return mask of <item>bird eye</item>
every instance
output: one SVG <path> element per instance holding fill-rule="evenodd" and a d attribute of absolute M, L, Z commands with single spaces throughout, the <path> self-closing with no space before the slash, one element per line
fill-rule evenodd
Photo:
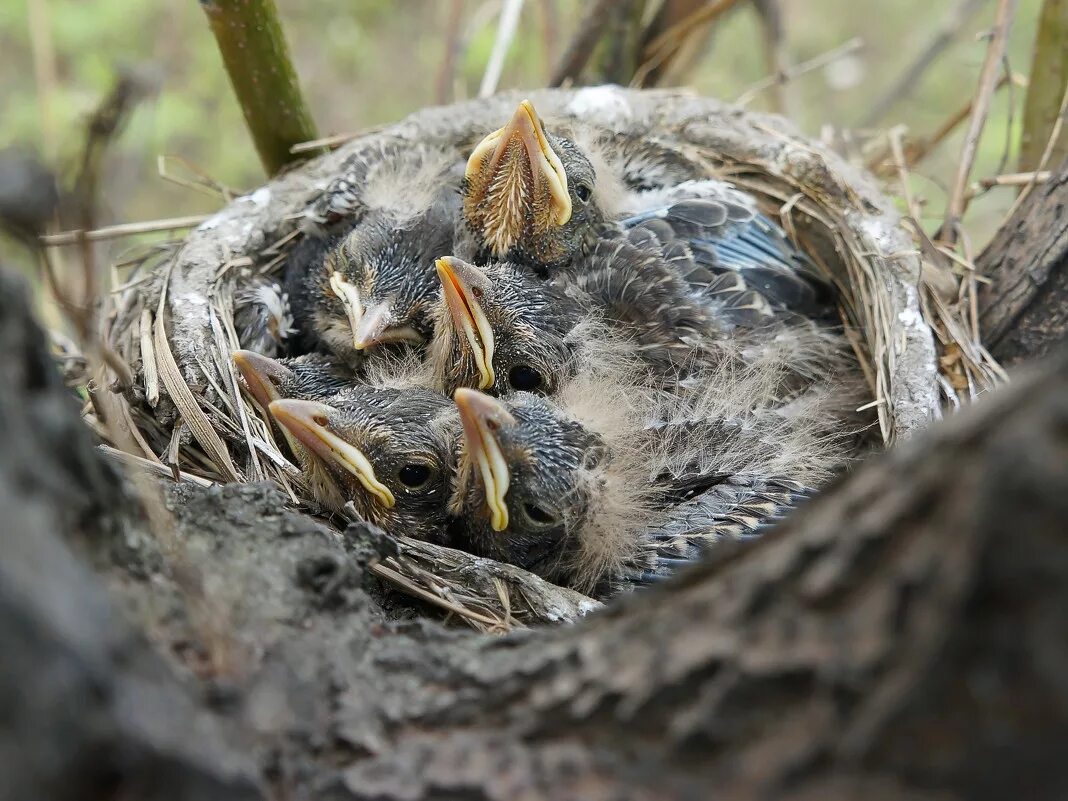
<path fill-rule="evenodd" d="M 590 200 L 592 193 L 591 187 L 583 183 L 578 183 L 575 188 L 575 193 L 577 197 L 582 203 L 586 203 Z"/>
<path fill-rule="evenodd" d="M 556 516 L 542 507 L 528 503 L 524 503 L 523 507 L 525 514 L 531 522 L 543 527 L 555 525 L 557 521 Z"/>
<path fill-rule="evenodd" d="M 427 465 L 418 463 L 409 463 L 402 466 L 398 472 L 398 478 L 404 485 L 410 489 L 419 489 L 426 485 L 430 479 L 432 472 L 431 468 Z"/>
<path fill-rule="evenodd" d="M 539 371 L 527 365 L 518 365 L 510 370 L 508 376 L 511 387 L 517 391 L 533 392 L 539 388 L 542 384 L 542 377 Z"/>

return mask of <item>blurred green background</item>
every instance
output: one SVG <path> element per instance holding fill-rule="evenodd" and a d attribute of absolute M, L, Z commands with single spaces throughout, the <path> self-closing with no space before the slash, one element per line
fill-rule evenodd
<path fill-rule="evenodd" d="M 194 0 L 6 0 L 0 4 L 0 99 L 0 146 L 29 142 L 54 164 L 69 165 L 81 141 L 83 119 L 111 85 L 116 68 L 135 66 L 154 73 L 160 89 L 154 99 L 140 107 L 110 156 L 101 224 L 211 212 L 220 206 L 218 198 L 164 181 L 157 174 L 157 155 L 177 155 L 238 192 L 254 188 L 264 179 L 202 11 Z M 494 40 L 500 3 L 471 0 L 277 0 L 290 46 L 321 135 L 357 130 L 396 119 L 424 105 L 475 95 Z M 796 64 L 859 36 L 865 44 L 858 52 L 791 82 L 786 90 L 795 121 L 811 135 L 858 126 L 879 96 L 923 47 L 959 0 L 783 0 L 787 58 Z M 878 122 L 881 129 L 902 122 L 916 137 L 928 134 L 973 95 L 986 44 L 981 35 L 993 20 L 995 2 L 985 2 L 909 95 Z M 751 4 L 743 3 L 719 21 L 686 82 L 701 92 L 731 100 L 767 74 L 759 19 Z M 502 88 L 543 86 L 587 4 L 562 0 L 527 0 L 500 84 Z M 998 92 L 973 172 L 976 179 L 1015 169 L 1023 88 Z M 964 125 L 916 169 L 913 188 L 925 203 L 925 223 L 932 228 L 942 216 L 947 187 L 959 158 Z M 1027 74 L 1040 0 L 1020 0 L 1007 54 L 1010 69 Z M 965 221 L 977 249 L 999 223 L 1016 191 L 999 187 L 977 201 Z M 457 16 L 462 50 L 453 81 L 441 80 L 450 20 Z M 105 255 L 114 256 L 132 244 L 127 240 L 108 244 Z M 767 102 L 764 94 L 751 103 L 759 108 Z"/>

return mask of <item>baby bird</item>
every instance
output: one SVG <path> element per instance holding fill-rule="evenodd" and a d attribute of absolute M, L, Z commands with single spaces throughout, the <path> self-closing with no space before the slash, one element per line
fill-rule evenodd
<path fill-rule="evenodd" d="M 602 594 L 664 574 L 696 555 L 706 543 L 758 529 L 762 515 L 775 516 L 834 474 L 851 451 L 832 411 L 840 401 L 833 393 L 813 392 L 791 408 L 747 407 L 746 402 L 766 380 L 765 371 L 728 371 L 704 383 L 708 391 L 683 400 L 663 392 L 653 397 L 596 377 L 577 378 L 554 400 L 521 392 L 500 400 L 470 389 L 457 389 L 455 399 L 463 425 L 463 440 L 451 510 L 456 519 L 454 539 L 474 552 L 519 565 L 546 578 L 588 593 Z M 789 489 L 776 495 L 769 487 Z"/>
<path fill-rule="evenodd" d="M 281 398 L 270 403 L 270 415 L 302 446 L 296 456 L 317 500 L 326 508 L 339 511 L 351 500 L 360 516 L 391 534 L 443 542 L 447 520 L 447 503 L 455 462 L 455 449 L 459 425 L 452 402 L 429 389 L 364 386 L 351 387 L 326 401 Z"/>
<path fill-rule="evenodd" d="M 308 354 L 300 357 L 273 359 L 250 350 L 237 350 L 231 356 L 240 374 L 249 393 L 261 408 L 267 420 L 273 419 L 269 413 L 270 404 L 278 399 L 289 398 L 311 400 L 320 400 L 329 398 L 352 384 L 351 374 L 328 357 L 318 354 Z M 299 464 L 304 454 L 304 447 L 285 427 L 275 426 L 276 432 L 281 433 L 290 452 Z"/>
<path fill-rule="evenodd" d="M 505 262 L 476 267 L 452 256 L 435 262 L 443 293 L 434 314 L 435 334 L 427 354 L 437 389 L 449 395 L 458 387 L 474 387 L 500 396 L 517 390 L 553 395 L 562 383 L 579 372 L 612 369 L 617 375 L 628 375 L 633 382 L 672 382 L 699 358 L 717 359 L 724 351 L 723 330 L 710 314 L 711 304 L 695 297 L 687 284 L 660 261 L 655 253 L 634 248 L 622 239 L 599 243 L 588 273 L 573 279 L 562 276 L 549 281 L 540 280 L 521 265 Z"/>
<path fill-rule="evenodd" d="M 475 148 L 468 160 L 463 185 L 463 212 L 470 232 L 475 240 L 474 259 L 480 262 L 489 258 L 514 261 L 544 272 L 568 263 L 602 218 L 598 205 L 593 201 L 595 174 L 591 161 L 571 140 L 547 133 L 532 104 L 524 99 L 504 127 L 486 136 Z"/>
<path fill-rule="evenodd" d="M 386 345 L 420 346 L 431 334 L 430 308 L 440 291 L 433 267 L 433 258 L 451 249 L 459 201 L 457 194 L 446 189 L 429 208 L 408 219 L 399 219 L 390 213 L 370 212 L 317 264 L 302 266 L 289 275 L 293 314 L 302 328 L 306 345 L 319 344 L 353 367 L 360 365 L 369 352 Z"/>

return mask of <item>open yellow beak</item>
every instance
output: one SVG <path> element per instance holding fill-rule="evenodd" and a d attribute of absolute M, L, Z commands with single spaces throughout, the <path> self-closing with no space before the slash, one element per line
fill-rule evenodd
<path fill-rule="evenodd" d="M 491 518 L 491 526 L 494 531 L 504 531 L 509 523 L 508 508 L 505 499 L 510 483 L 510 472 L 498 439 L 495 433 L 502 423 L 514 424 L 515 420 L 504 405 L 498 400 L 472 389 L 460 388 L 453 395 L 460 414 L 467 446 L 479 469 Z"/>
<path fill-rule="evenodd" d="M 539 117 L 529 100 L 523 100 L 507 125 L 487 136 L 476 146 L 468 160 L 465 174 L 469 182 L 485 187 L 485 201 L 492 210 L 487 216 L 487 229 L 484 233 L 499 255 L 506 251 L 522 227 L 524 207 L 535 205 L 546 197 L 552 215 L 549 221 L 558 226 L 566 224 L 572 216 L 572 206 L 568 190 L 567 177 L 560 159 L 550 145 Z"/>
<path fill-rule="evenodd" d="M 270 412 L 279 424 L 313 453 L 328 463 L 337 464 L 356 478 L 360 484 L 387 508 L 395 506 L 395 497 L 388 487 L 377 480 L 372 464 L 360 450 L 329 430 L 329 417 L 334 411 L 329 405 L 311 401 L 284 399 L 273 401 L 270 405 Z"/>
<path fill-rule="evenodd" d="M 335 271 L 330 274 L 329 283 L 330 289 L 341 302 L 353 334 L 353 345 L 355 349 L 362 350 L 365 346 L 361 343 L 360 330 L 364 315 L 364 309 L 358 288 L 347 279 L 342 273 Z"/>
<path fill-rule="evenodd" d="M 488 389 L 495 383 L 493 364 L 495 342 L 491 326 L 475 296 L 471 281 L 464 278 L 464 273 L 473 278 L 477 268 L 455 257 L 444 257 L 436 260 L 435 265 L 453 325 L 457 331 L 463 333 L 472 350 L 480 376 L 479 389 Z"/>

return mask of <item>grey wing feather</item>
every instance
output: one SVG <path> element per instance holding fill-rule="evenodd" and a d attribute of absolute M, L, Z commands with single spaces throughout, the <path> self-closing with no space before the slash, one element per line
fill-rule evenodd
<path fill-rule="evenodd" d="M 724 297 L 726 290 L 723 284 L 715 286 L 715 294 L 724 300 L 728 318 L 739 325 L 754 325 L 770 317 L 790 313 L 819 318 L 828 312 L 833 296 L 831 288 L 807 257 L 789 241 L 782 229 L 762 214 L 736 190 L 718 182 L 692 182 L 661 198 L 665 204 L 643 210 L 619 222 L 633 242 L 657 241 L 695 289 L 711 296 L 713 280 L 724 275 L 733 275 L 740 279 L 729 285 L 732 297 Z M 697 197 L 684 197 L 690 191 Z"/>
<path fill-rule="evenodd" d="M 702 493 L 670 509 L 663 520 L 649 528 L 646 533 L 642 557 L 645 564 L 621 579 L 624 585 L 639 586 L 658 582 L 729 542 L 751 539 L 762 534 L 813 494 L 812 490 L 795 481 L 782 478 L 760 478 L 753 476 L 733 476 Z"/>

